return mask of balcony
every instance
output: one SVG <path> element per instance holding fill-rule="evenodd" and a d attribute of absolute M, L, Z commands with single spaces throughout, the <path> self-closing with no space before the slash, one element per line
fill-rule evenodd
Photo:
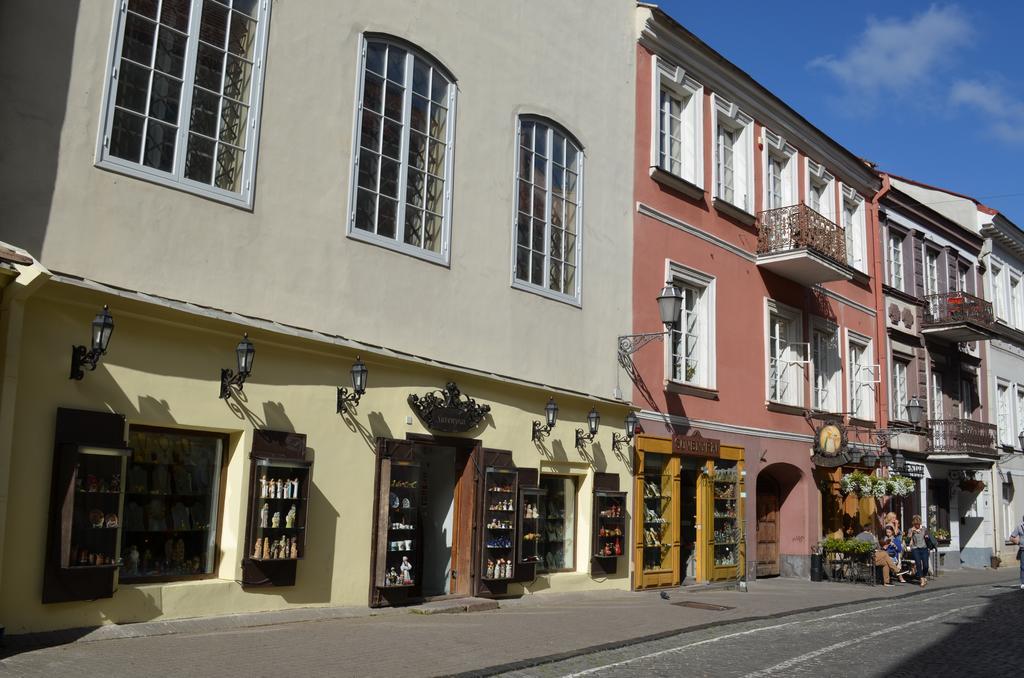
<path fill-rule="evenodd" d="M 921 332 L 926 336 L 952 342 L 968 342 L 988 339 L 993 336 L 994 318 L 992 304 L 986 300 L 961 292 L 952 292 L 944 294 L 926 295 L 922 319 Z"/>
<path fill-rule="evenodd" d="M 762 211 L 758 216 L 758 235 L 757 266 L 807 286 L 825 282 L 852 279 L 852 271 L 847 267 L 845 235 L 843 228 L 811 208 L 803 204 Z"/>
<path fill-rule="evenodd" d="M 943 420 L 929 420 L 928 452 L 930 456 L 941 455 L 976 457 L 987 459 L 998 458 L 997 445 L 997 426 L 966 419 L 945 419 Z"/>

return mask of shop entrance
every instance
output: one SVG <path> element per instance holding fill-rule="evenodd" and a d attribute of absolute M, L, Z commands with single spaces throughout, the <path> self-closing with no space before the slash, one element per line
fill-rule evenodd
<path fill-rule="evenodd" d="M 477 482 L 472 459 L 476 447 L 474 441 L 460 442 L 421 440 L 412 441 L 380 440 L 378 447 L 375 542 L 372 559 L 371 606 L 398 605 L 439 597 L 471 594 L 473 552 L 472 545 L 473 519 L 476 509 Z"/>
<path fill-rule="evenodd" d="M 760 474 L 757 480 L 757 486 L 756 507 L 757 513 L 756 536 L 757 540 L 756 553 L 756 574 L 758 578 L 770 576 L 776 576 L 780 575 L 778 522 L 780 501 L 779 484 L 772 478 L 764 474 Z"/>

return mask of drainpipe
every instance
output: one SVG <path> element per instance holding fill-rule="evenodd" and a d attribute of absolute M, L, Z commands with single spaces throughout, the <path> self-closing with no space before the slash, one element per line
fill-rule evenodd
<path fill-rule="evenodd" d="M 879 365 L 880 395 L 876 400 L 876 420 L 880 428 L 888 428 L 888 403 L 889 399 L 888 362 L 889 349 L 886 322 L 886 310 L 884 304 L 883 284 L 885 271 L 883 258 L 884 244 L 882 237 L 881 219 L 879 214 L 881 201 L 891 188 L 890 178 L 887 174 L 879 173 L 883 185 L 871 200 L 875 217 L 876 233 L 874 254 L 872 262 L 873 267 L 875 307 L 877 311 L 876 320 L 876 357 Z"/>
<path fill-rule="evenodd" d="M 0 290 L 0 450 L 0 588 L 3 588 L 3 555 L 5 551 L 5 538 L 6 516 L 11 480 L 11 467 L 16 411 L 16 399 L 22 347 L 25 305 L 28 298 L 44 285 L 50 277 L 49 271 L 33 259 L 31 264 L 24 265 L 14 264 L 17 276 Z M 10 247 L 15 251 L 30 256 L 21 249 Z"/>

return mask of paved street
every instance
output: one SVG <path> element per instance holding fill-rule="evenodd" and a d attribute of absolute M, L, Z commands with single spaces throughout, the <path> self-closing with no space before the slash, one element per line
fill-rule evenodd
<path fill-rule="evenodd" d="M 1024 623 L 1024 594 L 1014 588 L 1015 570 L 948 572 L 923 591 L 911 585 L 888 588 L 782 579 L 753 581 L 748 592 L 672 590 L 668 602 L 654 592 L 613 591 L 538 595 L 502 602 L 500 611 L 427 616 L 394 609 L 383 614 L 349 608 L 310 610 L 304 613 L 339 616 L 299 619 L 301 611 L 106 627 L 67 644 L 41 649 L 7 647 L 12 656 L 0 662 L 0 675 L 43 677 L 64 675 L 141 676 L 282 676 L 405 676 L 510 673 L 516 676 L 556 676 L 589 671 L 602 675 L 745 675 L 762 670 L 767 675 L 915 675 L 936 666 L 940 676 L 954 662 L 972 661 L 960 674 L 1010 675 L 1007 657 L 1022 654 L 1006 638 Z M 922 656 L 919 666 L 908 662 L 917 652 Z M 115 638 L 119 633 L 133 633 L 141 637 Z M 698 609 L 677 603 L 698 603 Z"/>
<path fill-rule="evenodd" d="M 599 652 L 556 663 L 502 675 L 518 678 L 556 676 L 743 676 L 750 678 L 765 676 L 979 676 L 1020 676 L 1024 652 L 1019 631 L 1024 627 L 1024 593 L 1011 583 L 936 592 L 891 602 L 875 602 L 791 617 L 780 621 L 745 623 L 703 630 L 605 652 Z"/>

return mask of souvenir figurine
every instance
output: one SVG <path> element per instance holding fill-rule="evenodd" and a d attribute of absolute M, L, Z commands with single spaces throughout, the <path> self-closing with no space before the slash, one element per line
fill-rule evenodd
<path fill-rule="evenodd" d="M 620 540 L 616 537 L 614 552 L 615 550 L 615 555 L 618 556 L 622 555 L 622 549 Z"/>
<path fill-rule="evenodd" d="M 411 507 L 411 503 L 409 498 L 407 497 L 402 500 L 402 508 L 409 508 Z"/>
<path fill-rule="evenodd" d="M 260 512 L 260 528 L 268 528 L 269 510 L 269 504 L 265 503 L 262 508 Z"/>
<path fill-rule="evenodd" d="M 281 498 L 282 494 L 282 482 L 280 479 L 276 479 L 275 481 L 275 495 L 274 493 L 275 498 Z"/>
<path fill-rule="evenodd" d="M 399 585 L 399 577 L 398 573 L 393 566 L 389 571 L 387 579 L 389 585 Z"/>
<path fill-rule="evenodd" d="M 486 579 L 493 579 L 495 574 L 495 564 L 492 560 L 488 560 L 487 564 L 486 573 Z"/>
<path fill-rule="evenodd" d="M 295 528 L 296 510 L 296 506 L 293 504 L 286 515 L 285 520 L 285 528 Z"/>
<path fill-rule="evenodd" d="M 280 558 L 288 558 L 288 541 L 287 537 L 282 535 L 279 542 L 279 546 Z"/>
<path fill-rule="evenodd" d="M 271 519 L 271 527 L 276 528 L 280 527 L 280 512 L 274 512 Z"/>
<path fill-rule="evenodd" d="M 290 546 L 289 557 L 293 559 L 298 559 L 297 540 L 294 536 L 290 540 Z"/>
<path fill-rule="evenodd" d="M 260 540 L 256 540 L 253 552 L 252 559 L 257 560 L 261 559 L 262 552 Z"/>
<path fill-rule="evenodd" d="M 269 538 L 264 537 L 263 541 L 262 550 L 262 556 L 265 560 L 270 558 L 270 553 Z"/>
<path fill-rule="evenodd" d="M 400 502 L 398 495 L 392 492 L 389 495 L 389 503 L 392 508 L 399 508 Z"/>
<path fill-rule="evenodd" d="M 117 514 L 110 513 L 106 515 L 104 523 L 106 528 L 114 528 L 118 527 L 118 522 L 119 522 Z"/>
<path fill-rule="evenodd" d="M 260 498 L 267 498 L 267 479 L 265 474 L 259 479 L 260 487 Z"/>
<path fill-rule="evenodd" d="M 98 492 L 98 481 L 95 475 L 90 474 L 86 476 L 85 487 L 85 492 Z"/>
<path fill-rule="evenodd" d="M 412 566 L 407 556 L 403 556 L 402 562 L 400 566 L 400 569 L 402 573 L 402 584 L 410 585 L 414 582 L 411 576 Z"/>
<path fill-rule="evenodd" d="M 120 474 L 113 474 L 109 483 L 108 488 L 111 493 L 120 493 Z"/>
<path fill-rule="evenodd" d="M 95 528 L 103 527 L 104 523 L 104 514 L 101 510 L 97 509 L 92 509 L 89 513 L 89 522 L 91 526 Z"/>
<path fill-rule="evenodd" d="M 129 549 L 127 560 L 127 573 L 130 575 L 137 575 L 139 568 L 140 554 L 137 546 L 132 545 Z"/>

